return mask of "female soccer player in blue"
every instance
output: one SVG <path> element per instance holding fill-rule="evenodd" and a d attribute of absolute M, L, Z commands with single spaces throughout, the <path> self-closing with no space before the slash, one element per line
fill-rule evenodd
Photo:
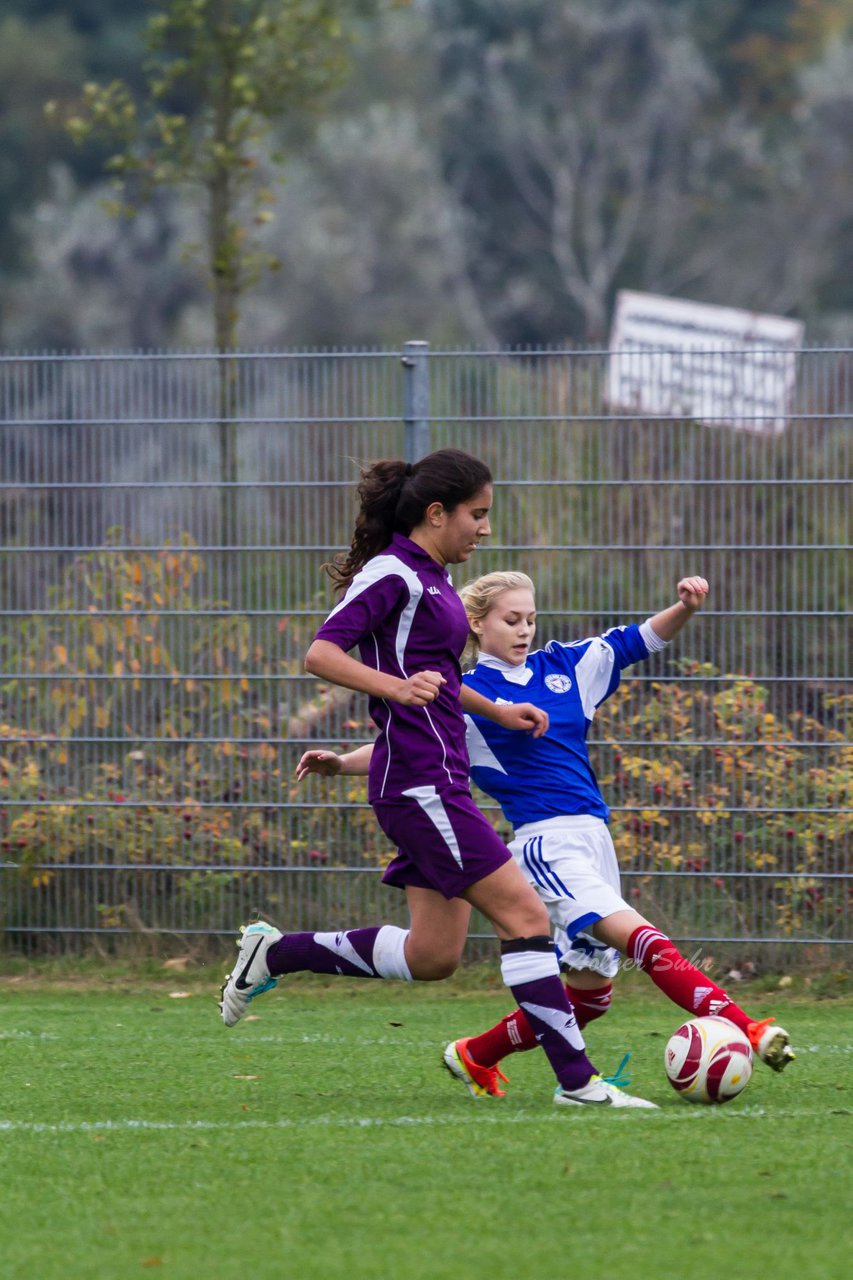
<path fill-rule="evenodd" d="M 569 994 L 580 1028 L 607 1012 L 620 953 L 629 956 L 669 998 L 693 1015 L 725 1016 L 746 1033 L 756 1053 L 775 1070 L 782 1070 L 792 1056 L 788 1034 L 769 1019 L 755 1022 L 708 977 L 689 962 L 667 938 L 623 899 L 615 853 L 607 824 L 609 814 L 588 758 L 586 738 L 597 707 L 617 689 L 622 669 L 666 647 L 703 602 L 709 587 L 702 577 L 688 577 L 677 583 L 679 601 L 641 624 L 614 628 L 603 635 L 570 644 L 550 642 L 542 650 L 530 651 L 537 626 L 533 582 L 523 573 L 491 573 L 461 588 L 477 659 L 463 685 L 502 705 L 527 699 L 549 713 L 549 731 L 543 736 L 514 735 L 473 711 L 467 719 L 471 776 L 482 789 L 497 800 L 515 832 L 510 848 L 520 870 L 548 909 Z M 518 1009 L 487 1032 L 450 1043 L 444 1053 L 445 1066 L 476 1095 L 501 1095 L 499 1062 L 508 1054 L 537 1047 L 536 1031 Z M 298 772 L 363 772 L 371 746 L 339 758 L 337 766 L 321 758 L 332 753 L 306 753 Z"/>
<path fill-rule="evenodd" d="M 547 1055 L 558 1081 L 557 1096 L 568 1105 L 651 1106 L 601 1080 L 588 1058 L 560 974 L 546 906 L 470 796 L 464 711 L 521 738 L 542 736 L 548 717 L 522 697 L 497 702 L 462 682 L 459 659 L 470 633 L 465 611 L 446 566 L 466 561 L 489 530 L 492 478 L 484 463 L 460 451 L 447 448 L 413 464 L 384 459 L 363 472 L 359 490 L 360 508 L 349 553 L 328 568 L 343 596 L 319 630 L 306 655 L 305 668 L 327 681 L 366 693 L 378 734 L 370 755 L 368 797 L 383 831 L 399 850 L 382 879 L 406 891 L 411 927 L 386 926 L 287 935 L 262 920 L 243 929 L 237 963 L 222 987 L 221 1010 L 225 1025 L 234 1026 L 255 998 L 283 975 L 298 971 L 382 978 L 435 980 L 452 974 L 462 957 L 472 905 L 489 918 L 501 943 L 501 974 Z"/>
<path fill-rule="evenodd" d="M 515 832 L 510 851 L 549 909 L 569 995 L 581 1028 L 607 1012 L 620 953 L 631 958 L 669 998 L 693 1016 L 716 1015 L 729 1019 L 747 1035 L 756 1053 L 775 1070 L 782 1070 L 792 1056 L 787 1033 L 770 1020 L 754 1021 L 622 897 L 616 855 L 607 825 L 609 814 L 588 757 L 586 738 L 597 707 L 618 688 L 622 669 L 665 648 L 702 604 L 709 589 L 703 577 L 686 577 L 677 584 L 678 602 L 641 624 L 614 628 L 605 634 L 571 644 L 552 642 L 531 653 L 537 619 L 533 583 L 525 574 L 494 573 L 468 584 L 461 592 L 479 659 L 464 681 L 484 696 L 504 702 L 523 697 L 549 713 L 550 731 L 539 741 L 511 737 L 475 714 L 470 717 L 468 740 L 473 780 L 497 800 Z M 445 1051 L 445 1065 L 469 1086 L 497 1091 L 497 1064 L 507 1053 L 536 1047 L 537 1040 L 518 1011 L 482 1035 L 453 1043 Z"/>

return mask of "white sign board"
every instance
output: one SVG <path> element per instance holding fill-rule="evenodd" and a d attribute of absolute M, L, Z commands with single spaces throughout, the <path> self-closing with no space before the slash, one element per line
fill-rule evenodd
<path fill-rule="evenodd" d="M 784 431 L 796 374 L 796 353 L 803 344 L 803 324 L 795 320 L 639 292 L 621 291 L 617 297 L 611 334 L 607 400 L 612 410 L 640 416 L 687 417 L 708 425 L 726 426 L 761 434 L 776 434 Z"/>

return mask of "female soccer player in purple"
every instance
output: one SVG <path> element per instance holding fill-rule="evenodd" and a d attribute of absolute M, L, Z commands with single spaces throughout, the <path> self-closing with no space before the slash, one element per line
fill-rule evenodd
<path fill-rule="evenodd" d="M 460 963 L 472 906 L 489 918 L 501 943 L 501 974 L 546 1053 L 558 1081 L 558 1096 L 569 1105 L 651 1106 L 603 1082 L 588 1059 L 559 971 L 546 907 L 471 797 L 464 711 L 503 728 L 541 737 L 548 718 L 524 699 L 498 703 L 462 683 L 459 659 L 468 637 L 468 620 L 446 566 L 466 561 L 490 530 L 491 476 L 484 463 L 460 451 L 445 448 L 412 464 L 384 459 L 363 472 L 359 490 L 360 508 L 349 553 L 327 568 L 343 596 L 319 630 L 305 657 L 306 670 L 330 682 L 365 693 L 378 734 L 370 762 L 368 797 L 382 829 L 399 850 L 382 879 L 406 891 L 411 927 L 386 926 L 286 935 L 263 920 L 245 927 L 238 941 L 239 959 L 222 987 L 221 1012 L 226 1026 L 237 1024 L 253 998 L 273 986 L 280 976 L 299 971 L 409 980 L 436 980 L 450 975 Z"/>

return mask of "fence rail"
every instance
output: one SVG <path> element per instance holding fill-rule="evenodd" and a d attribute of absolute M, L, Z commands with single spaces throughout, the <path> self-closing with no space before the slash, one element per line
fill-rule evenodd
<path fill-rule="evenodd" d="M 300 659 L 332 600 L 320 565 L 349 541 L 358 462 L 455 444 L 485 458 L 496 476 L 493 543 L 457 576 L 519 566 L 536 580 L 540 638 L 575 638 L 648 616 L 673 600 L 677 578 L 698 571 L 712 582 L 709 606 L 667 651 L 627 676 L 592 726 L 591 753 L 606 796 L 629 899 L 675 937 L 699 942 L 839 944 L 850 941 L 851 743 L 851 429 L 853 352 L 802 350 L 785 417 L 751 414 L 734 422 L 706 400 L 700 421 L 680 410 L 646 415 L 610 403 L 614 356 L 605 351 L 449 352 L 410 342 L 399 352 L 3 356 L 0 371 L 0 924 L 11 946 L 60 946 L 83 935 L 228 933 L 255 906 L 304 929 L 403 917 L 403 902 L 379 885 L 377 870 L 391 855 L 357 780 L 293 783 L 294 764 L 309 742 L 350 746 L 372 736 L 362 699 L 306 677 Z M 706 373 L 726 388 L 758 367 L 754 352 L 705 354 Z M 665 379 L 672 353 L 643 353 L 645 378 Z M 505 827 L 493 804 L 480 797 L 500 831 Z"/>

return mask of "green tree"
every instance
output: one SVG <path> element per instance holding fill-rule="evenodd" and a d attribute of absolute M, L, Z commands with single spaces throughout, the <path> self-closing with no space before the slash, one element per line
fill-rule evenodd
<path fill-rule="evenodd" d="M 213 295 L 213 334 L 216 351 L 225 355 L 236 349 L 241 297 L 277 260 L 262 249 L 256 232 L 271 220 L 274 195 L 258 162 L 261 145 L 274 123 L 284 117 L 316 111 L 345 77 L 354 19 L 374 8 L 371 0 L 169 0 L 148 19 L 146 93 L 138 98 L 124 81 L 86 84 L 79 108 L 65 117 L 65 127 L 78 144 L 103 135 L 116 139 L 117 149 L 107 163 L 122 193 L 114 212 L 127 214 L 153 187 L 186 185 L 202 192 L 206 207 L 206 229 L 201 255 Z M 237 377 L 231 360 L 219 362 L 219 437 L 223 488 L 221 538 L 226 546 L 235 542 L 237 459 L 233 428 Z M 57 114 L 56 104 L 48 103 L 48 114 Z"/>
<path fill-rule="evenodd" d="M 351 19 L 373 8 L 369 0 L 354 4 L 345 0 L 170 0 L 150 17 L 147 32 L 146 94 L 139 98 L 123 80 L 85 85 L 81 103 L 63 119 L 66 129 L 78 143 L 106 134 L 118 144 L 106 167 L 114 174 L 123 194 L 114 211 L 131 213 L 139 198 L 158 185 L 200 188 L 206 203 L 206 236 L 202 254 L 213 293 L 214 342 L 219 352 L 236 348 L 241 295 L 274 260 L 259 249 L 253 230 L 271 219 L 272 190 L 259 176 L 258 149 L 273 124 L 294 111 L 301 115 L 316 110 L 344 79 L 353 26 Z M 48 103 L 48 113 L 56 115 L 56 103 Z"/>

